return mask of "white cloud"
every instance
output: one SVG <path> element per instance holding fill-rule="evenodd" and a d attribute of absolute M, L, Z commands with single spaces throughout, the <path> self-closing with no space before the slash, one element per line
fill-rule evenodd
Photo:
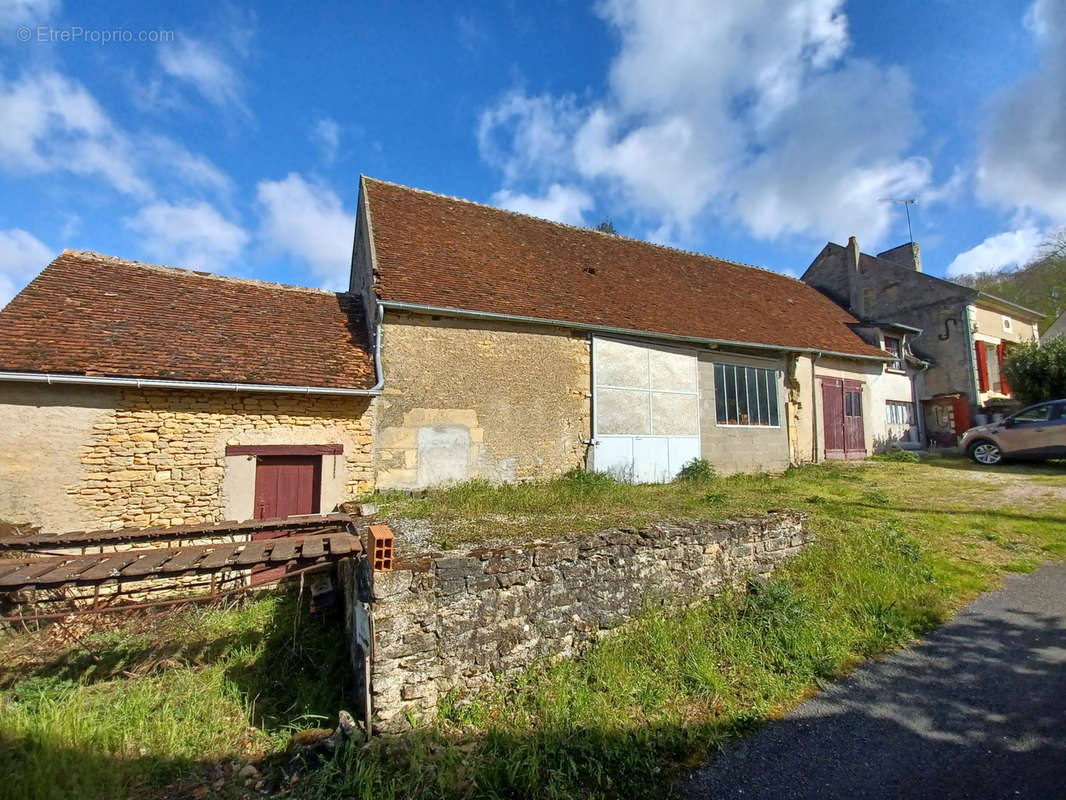
<path fill-rule="evenodd" d="M 546 178 L 573 168 L 573 158 L 571 150 L 572 139 L 584 115 L 578 112 L 574 98 L 569 96 L 557 99 L 547 95 L 532 97 L 518 91 L 511 91 L 496 106 L 483 112 L 480 117 L 478 131 L 479 152 L 484 160 L 501 170 L 506 181 L 510 182 L 531 176 Z"/>
<path fill-rule="evenodd" d="M 185 187 L 195 187 L 221 195 L 225 195 L 232 191 L 232 180 L 205 156 L 193 153 L 174 140 L 164 136 L 142 136 L 138 148 L 138 157 L 144 162 L 161 166 L 164 177 Z"/>
<path fill-rule="evenodd" d="M 152 258 L 175 266 L 224 272 L 238 257 L 248 241 L 248 234 L 238 225 L 226 219 L 211 205 L 203 201 L 185 204 L 154 203 L 143 208 L 135 215 L 124 220 L 125 224 L 139 236 L 142 245 Z"/>
<path fill-rule="evenodd" d="M 594 207 L 594 201 L 587 193 L 575 187 L 552 184 L 544 196 L 538 197 L 516 193 L 503 189 L 493 195 L 493 203 L 497 206 L 521 213 L 574 225 L 585 225 L 584 212 Z"/>
<path fill-rule="evenodd" d="M 308 182 L 299 173 L 291 173 L 281 180 L 260 182 L 257 187 L 257 198 L 263 209 L 260 227 L 261 240 L 269 249 L 290 255 L 306 263 L 320 286 L 332 289 L 343 289 L 348 285 L 355 220 L 354 215 L 346 211 L 338 195 L 327 187 Z"/>
<path fill-rule="evenodd" d="M 878 201 L 889 194 L 917 194 L 931 185 L 930 162 L 907 153 L 919 130 L 907 74 L 851 55 L 843 0 L 766 0 L 712 5 L 700 0 L 603 0 L 597 10 L 619 36 L 621 46 L 610 68 L 608 94 L 580 104 L 574 97 L 532 96 L 516 90 L 482 114 L 478 131 L 481 155 L 502 172 L 504 192 L 539 196 L 552 184 L 569 184 L 592 194 L 607 193 L 613 209 L 624 209 L 645 219 L 666 238 L 689 234 L 710 215 L 740 222 L 759 238 L 798 234 L 818 238 L 856 234 L 875 246 L 884 240 L 899 210 Z"/>
<path fill-rule="evenodd" d="M 0 169 L 16 174 L 40 174 L 64 172 L 103 182 L 121 193 L 143 200 L 154 197 L 160 188 L 212 193 L 225 198 L 232 190 L 231 179 L 203 155 L 193 153 L 175 140 L 163 135 L 143 132 L 133 133 L 117 125 L 91 93 L 80 83 L 54 71 L 22 75 L 8 83 L 0 76 Z"/>
<path fill-rule="evenodd" d="M 189 84 L 208 101 L 223 109 L 239 111 L 246 115 L 250 113 L 243 100 L 243 83 L 238 73 L 227 61 L 221 48 L 187 36 L 181 36 L 177 42 L 159 46 L 159 60 L 165 74 Z"/>
<path fill-rule="evenodd" d="M 12 298 L 19 291 L 54 258 L 55 254 L 52 249 L 24 230 L 15 228 L 0 232 L 0 308 L 4 307 Z"/>
<path fill-rule="evenodd" d="M 311 139 L 320 149 L 323 161 L 327 164 L 331 164 L 335 161 L 338 154 L 340 142 L 340 125 L 333 119 L 326 117 L 317 120 L 311 128 Z"/>
<path fill-rule="evenodd" d="M 1008 209 L 1030 210 L 1047 216 L 1055 223 L 1066 221 L 1066 3 L 1061 0 L 1035 0 L 1026 16 L 1026 24 L 1033 36 L 1041 57 L 1035 71 L 1002 94 L 995 102 L 981 144 L 977 177 L 979 195 L 986 203 Z"/>
<path fill-rule="evenodd" d="M 24 75 L 16 81 L 5 82 L 0 77 L 0 166 L 14 172 L 41 173 L 62 170 L 81 175 L 100 177 L 120 192 L 135 195 L 150 195 L 150 188 L 134 166 L 133 148 L 128 137 L 114 125 L 106 113 L 84 86 L 55 72 L 45 72 L 33 75 Z"/>
<path fill-rule="evenodd" d="M 20 25 L 37 25 L 45 22 L 53 16 L 59 10 L 60 4 L 59 0 L 0 0 L 0 30 L 12 29 Z"/>
<path fill-rule="evenodd" d="M 1006 267 L 1019 266 L 1029 263 L 1040 254 L 1041 246 L 1047 239 L 1047 232 L 1030 225 L 1016 230 L 1002 233 L 988 238 L 980 244 L 958 255 L 948 266 L 947 275 L 952 277 L 980 272 L 995 271 Z"/>

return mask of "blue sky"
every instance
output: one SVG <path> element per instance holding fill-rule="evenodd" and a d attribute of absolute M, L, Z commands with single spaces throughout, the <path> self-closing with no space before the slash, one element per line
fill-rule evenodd
<path fill-rule="evenodd" d="M 268 3 L 127 4 L 52 0 L 0 0 L 0 304 L 21 288 L 64 247 L 245 276 L 330 288 L 345 286 L 359 173 L 583 225 L 611 218 L 619 232 L 799 275 L 825 242 L 855 235 L 866 252 L 878 252 L 908 239 L 902 208 L 882 198 L 917 197 L 912 220 L 927 272 L 941 275 L 1028 261 L 1046 236 L 1066 223 L 1066 0 L 982 3 L 942 0 L 853 3 L 830 0 L 515 2 L 470 4 Z"/>

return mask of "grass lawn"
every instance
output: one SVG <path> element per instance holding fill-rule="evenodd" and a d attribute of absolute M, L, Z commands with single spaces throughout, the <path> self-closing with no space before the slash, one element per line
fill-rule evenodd
<path fill-rule="evenodd" d="M 263 796 L 233 772 L 251 759 L 261 767 L 264 792 L 297 797 L 439 798 L 492 797 L 551 798 L 665 796 L 678 771 L 697 764 L 726 739 L 780 713 L 860 660 L 908 642 L 941 621 L 975 592 L 990 587 L 1004 571 L 1029 571 L 1043 560 L 1066 555 L 1066 466 L 1059 464 L 980 469 L 961 459 L 943 458 L 914 463 L 883 461 L 801 468 L 779 477 L 739 476 L 658 486 L 627 486 L 586 475 L 499 489 L 473 483 L 415 498 L 379 494 L 383 515 L 394 520 L 428 519 L 438 547 L 518 535 L 550 538 L 567 532 L 670 518 L 722 518 L 780 507 L 807 510 L 819 539 L 800 557 L 744 596 L 719 596 L 667 616 L 648 612 L 622 635 L 606 637 L 579 659 L 537 666 L 521 679 L 477 698 L 448 698 L 409 734 L 351 746 L 336 758 L 306 770 L 282 755 L 293 729 L 334 724 L 337 709 L 348 705 L 343 633 L 335 620 L 313 620 L 293 596 L 261 595 L 230 609 L 195 609 L 136 617 L 82 630 L 3 634 L 0 640 L 0 771 L 3 797 L 110 797 Z"/>

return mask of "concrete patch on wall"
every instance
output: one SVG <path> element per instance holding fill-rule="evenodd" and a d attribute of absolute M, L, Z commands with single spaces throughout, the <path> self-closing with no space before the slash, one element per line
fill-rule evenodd
<path fill-rule="evenodd" d="M 748 575 L 767 575 L 780 562 L 797 554 L 810 539 L 806 516 L 793 512 L 773 512 L 768 515 L 722 522 L 683 522 L 655 524 L 641 529 L 624 528 L 549 542 L 531 542 L 510 547 L 429 554 L 397 563 L 397 570 L 374 575 L 375 660 L 372 669 L 375 710 L 382 729 L 404 728 L 408 713 L 417 716 L 433 712 L 438 698 L 449 691 L 472 692 L 527 668 L 541 657 L 571 655 L 600 633 L 625 623 L 651 602 L 682 603 L 716 594 L 730 585 L 741 585 Z M 351 610 L 357 591 L 351 573 L 345 583 Z M 361 670 L 362 654 L 353 648 L 353 666 Z"/>
<path fill-rule="evenodd" d="M 425 486 L 436 485 L 445 485 L 467 480 L 470 475 L 471 432 L 469 428 L 461 425 L 436 425 L 419 427 L 417 437 L 417 478 L 419 485 Z"/>
<path fill-rule="evenodd" d="M 791 461 L 787 409 L 783 401 L 787 398 L 784 380 L 784 364 L 783 360 L 716 352 L 699 354 L 700 420 L 702 457 L 711 463 L 720 473 L 729 474 L 740 472 L 773 472 L 787 469 Z M 775 427 L 750 425 L 726 425 L 717 423 L 714 371 L 717 362 L 771 370 L 776 382 L 780 425 Z"/>

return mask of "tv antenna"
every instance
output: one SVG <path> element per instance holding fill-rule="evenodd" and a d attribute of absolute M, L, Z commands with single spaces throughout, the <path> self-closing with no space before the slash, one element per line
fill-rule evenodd
<path fill-rule="evenodd" d="M 885 198 L 880 198 L 880 202 L 902 203 L 905 208 L 908 227 L 909 240 L 912 244 L 914 240 L 911 225 L 911 218 L 909 210 L 910 205 L 917 205 L 917 199 L 913 197 L 907 198 L 895 198 L 887 197 Z"/>

